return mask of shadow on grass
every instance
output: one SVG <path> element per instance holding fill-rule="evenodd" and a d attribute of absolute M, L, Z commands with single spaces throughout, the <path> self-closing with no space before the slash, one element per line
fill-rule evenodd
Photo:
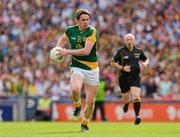
<path fill-rule="evenodd" d="M 40 134 L 74 134 L 83 133 L 80 131 L 57 131 L 55 132 L 49 132 L 37 133 Z"/>
<path fill-rule="evenodd" d="M 83 132 L 79 131 L 53 131 L 51 132 L 46 132 L 34 133 L 30 132 L 32 133 L 17 134 L 15 135 L 18 137 L 27 137 L 25 136 L 29 137 L 27 136 L 34 137 L 45 136 L 48 135 L 46 136 L 52 135 L 56 135 L 54 136 L 59 135 L 57 136 L 62 137 L 66 135 L 71 135 L 80 134 Z M 15 136 L 11 135 L 7 135 L 9 134 L 5 135 L 0 135 L 0 138 L 3 137 L 12 137 L 12 138 Z"/>

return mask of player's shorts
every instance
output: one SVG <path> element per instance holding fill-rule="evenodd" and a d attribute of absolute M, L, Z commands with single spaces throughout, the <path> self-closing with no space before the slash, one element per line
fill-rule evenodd
<path fill-rule="evenodd" d="M 142 79 L 138 76 L 133 76 L 133 77 L 129 75 L 127 76 L 124 75 L 123 77 L 123 75 L 119 77 L 119 85 L 121 89 L 121 92 L 124 93 L 128 92 L 130 89 L 130 87 L 136 87 L 140 88 L 140 79 Z"/>
<path fill-rule="evenodd" d="M 99 68 L 92 70 L 86 70 L 79 68 L 75 67 L 71 67 L 71 72 L 70 70 L 71 74 L 78 74 L 82 76 L 84 80 L 84 83 L 92 85 L 98 85 L 99 83 Z"/>

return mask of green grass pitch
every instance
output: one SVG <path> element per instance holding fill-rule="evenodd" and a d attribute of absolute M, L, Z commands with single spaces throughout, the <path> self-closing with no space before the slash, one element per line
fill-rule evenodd
<path fill-rule="evenodd" d="M 151 123 L 143 122 L 142 124 L 138 125 L 134 125 L 134 124 L 130 122 L 122 123 L 121 122 L 113 123 L 107 122 L 103 123 L 99 122 L 100 123 L 91 122 L 89 123 L 90 131 L 91 132 L 84 133 L 80 131 L 80 121 L 79 123 L 69 122 L 0 122 L 0 137 L 44 137 L 42 138 L 51 137 L 66 137 L 70 138 L 77 137 L 140 137 L 138 138 L 147 137 L 178 137 L 180 138 L 180 123 Z"/>

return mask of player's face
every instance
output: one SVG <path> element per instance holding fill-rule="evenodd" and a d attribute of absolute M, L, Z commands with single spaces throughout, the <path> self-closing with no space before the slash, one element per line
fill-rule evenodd
<path fill-rule="evenodd" d="M 128 49 L 132 49 L 134 46 L 135 41 L 133 37 L 131 36 L 126 36 L 124 39 L 125 44 Z"/>
<path fill-rule="evenodd" d="M 81 30 L 86 30 L 88 27 L 90 20 L 90 19 L 89 15 L 85 14 L 82 14 L 80 17 L 80 19 L 78 21 L 79 26 Z"/>

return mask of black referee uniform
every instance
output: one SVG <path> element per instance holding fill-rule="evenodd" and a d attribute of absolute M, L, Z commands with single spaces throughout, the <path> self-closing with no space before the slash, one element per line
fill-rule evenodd
<path fill-rule="evenodd" d="M 131 69 L 131 71 L 130 72 L 126 72 L 122 70 L 120 71 L 119 80 L 119 85 L 121 89 L 122 93 L 128 92 L 129 91 L 131 86 L 139 87 L 140 89 L 140 67 L 139 62 L 140 60 L 144 62 L 147 58 L 144 54 L 139 48 L 136 47 L 135 46 L 131 52 L 126 46 L 121 47 L 123 48 L 118 49 L 114 56 L 113 62 L 115 62 L 122 66 L 129 65 L 130 65 Z"/>

